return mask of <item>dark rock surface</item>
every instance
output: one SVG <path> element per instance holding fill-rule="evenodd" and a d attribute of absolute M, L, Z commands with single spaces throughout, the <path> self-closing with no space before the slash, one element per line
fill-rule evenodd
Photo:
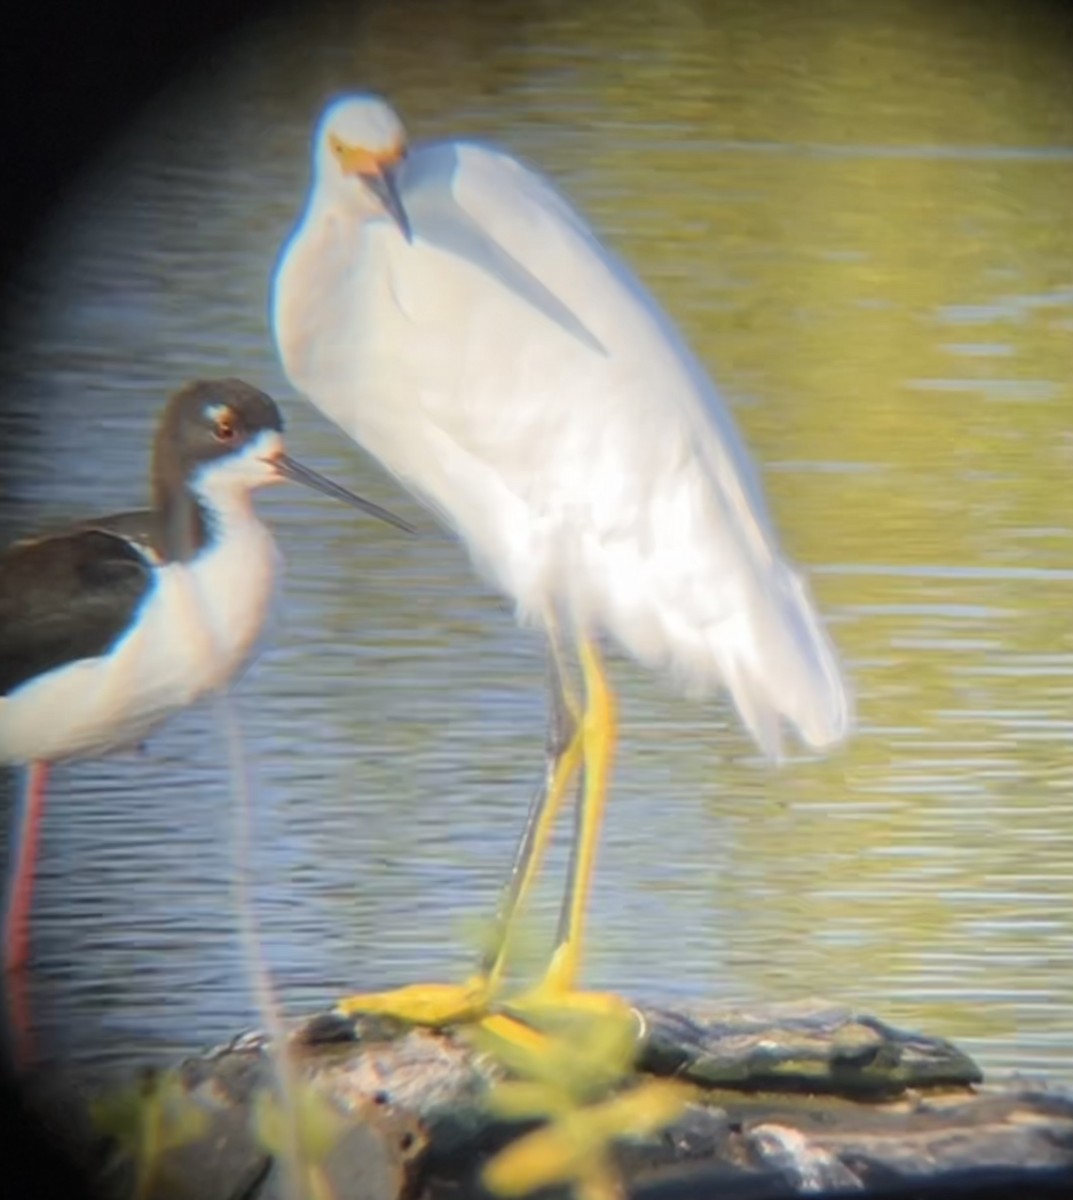
<path fill-rule="evenodd" d="M 709 1196 L 732 1200 L 833 1192 L 896 1196 L 1073 1196 L 1073 1091 L 1026 1081 L 986 1081 L 970 1058 L 945 1040 L 907 1032 L 831 1004 L 809 1003 L 746 1011 L 637 1008 L 641 1031 L 635 1071 L 619 1088 L 667 1075 L 694 1085 L 689 1101 L 660 1133 L 619 1139 L 607 1151 L 628 1191 L 645 1200 L 689 1200 Z M 433 1032 L 325 1014 L 296 1027 L 290 1038 L 292 1071 L 314 1111 L 312 1128 L 325 1131 L 303 1194 L 335 1200 L 462 1200 L 485 1196 L 479 1170 L 492 1154 L 542 1123 L 537 1117 L 510 1121 L 489 1109 L 489 1095 L 507 1074 L 493 1057 L 474 1048 L 464 1029 Z M 284 1200 L 288 1195 L 283 1167 L 259 1104 L 271 1091 L 276 1069 L 264 1038 L 254 1033 L 177 1066 L 153 1136 L 152 1175 L 141 1182 L 153 1200 Z M 41 1110 L 66 1136 L 109 1199 L 132 1196 L 138 1181 L 137 1152 L 119 1155 L 93 1119 L 90 1097 L 67 1094 L 46 1100 Z"/>

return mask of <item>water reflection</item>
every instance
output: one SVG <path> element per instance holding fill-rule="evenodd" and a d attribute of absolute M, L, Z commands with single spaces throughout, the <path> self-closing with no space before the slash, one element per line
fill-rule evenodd
<path fill-rule="evenodd" d="M 1044 38 L 1030 46 L 996 14 L 969 27 L 915 5 L 667 3 L 658 24 L 612 3 L 462 4 L 386 5 L 359 18 L 348 4 L 258 29 L 149 118 L 84 187 L 40 251 L 11 315 L 1 435 L 17 453 L 2 515 L 6 532 L 87 507 L 107 510 L 140 500 L 149 430 L 162 398 L 183 378 L 234 372 L 288 400 L 266 331 L 266 281 L 305 188 L 309 128 L 327 93 L 359 83 L 385 90 L 419 134 L 495 136 L 552 173 L 644 275 L 716 372 L 763 467 L 772 507 L 792 553 L 808 567 L 857 685 L 862 728 L 852 747 L 830 760 L 766 769 L 726 710 L 686 704 L 623 662 L 612 666 L 623 695 L 624 741 L 597 879 L 587 980 L 640 993 L 767 999 L 822 993 L 961 1040 L 990 1067 L 1032 1067 L 1073 1078 L 1073 604 L 1069 335 L 1073 327 L 1073 110 L 1058 102 L 1066 68 Z M 540 758 L 542 648 L 473 577 L 462 551 L 309 408 L 286 402 L 293 453 L 423 527 L 416 543 L 298 492 L 263 500 L 288 560 L 285 605 L 268 651 L 236 691 L 258 787 L 258 911 L 279 984 L 292 1011 L 325 1004 L 342 991 L 466 971 L 478 921 L 491 910 Z M 77 765 L 56 773 L 36 910 L 37 1012 L 48 1052 L 94 1060 L 221 1039 L 254 1020 L 229 907 L 230 794 L 223 746 L 211 709 L 177 718 L 136 758 Z M 553 921 L 561 845 L 534 906 L 534 938 Z"/>

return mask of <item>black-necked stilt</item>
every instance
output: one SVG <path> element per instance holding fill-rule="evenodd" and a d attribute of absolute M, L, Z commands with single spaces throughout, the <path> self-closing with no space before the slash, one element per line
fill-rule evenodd
<path fill-rule="evenodd" d="M 190 382 L 167 402 L 156 433 L 151 466 L 151 508 L 83 522 L 64 531 L 17 542 L 0 555 L 0 764 L 29 764 L 16 839 L 5 931 L 5 965 L 10 969 L 25 964 L 28 947 L 28 916 L 47 765 L 60 760 L 93 756 L 139 742 L 158 722 L 228 684 L 250 658 L 268 613 L 277 565 L 275 542 L 251 504 L 254 489 L 288 480 L 301 482 L 412 533 L 410 525 L 297 463 L 285 454 L 280 411 L 269 396 L 236 379 Z"/>

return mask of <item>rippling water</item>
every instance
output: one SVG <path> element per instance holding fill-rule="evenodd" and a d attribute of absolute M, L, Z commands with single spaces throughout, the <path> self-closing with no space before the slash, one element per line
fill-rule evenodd
<path fill-rule="evenodd" d="M 990 1069 L 1018 1067 L 1073 1079 L 1073 397 L 1069 377 L 1073 314 L 1073 113 L 1059 44 L 979 8 L 972 24 L 917 4 L 665 4 L 656 23 L 613 3 L 462 4 L 385 6 L 360 20 L 344 5 L 251 29 L 165 99 L 78 189 L 35 254 L 7 323 L 3 533 L 140 501 L 151 425 L 165 395 L 186 378 L 233 372 L 284 397 L 294 454 L 422 525 L 416 542 L 298 490 L 262 500 L 289 562 L 282 612 L 268 649 L 235 691 L 256 793 L 258 910 L 275 978 L 291 1012 L 325 1005 L 345 990 L 463 974 L 496 896 L 541 761 L 543 648 L 473 576 L 463 553 L 392 482 L 284 387 L 267 335 L 266 290 L 273 262 L 305 192 L 310 126 L 330 91 L 369 85 L 390 95 L 417 136 L 492 136 L 547 169 L 646 278 L 714 370 L 760 463 L 784 541 L 809 571 L 859 692 L 860 730 L 851 745 L 830 759 L 766 768 L 727 709 L 681 702 L 625 661 L 613 663 L 626 726 L 594 897 L 586 980 L 636 994 L 764 1000 L 823 994 L 959 1040 Z M 54 777 L 35 914 L 35 1021 L 46 1057 L 87 1062 L 161 1056 L 256 1023 L 229 896 L 232 787 L 218 712 L 208 706 L 173 720 L 137 755 L 62 768 Z M 560 852 L 534 907 L 533 953 L 554 921 Z"/>

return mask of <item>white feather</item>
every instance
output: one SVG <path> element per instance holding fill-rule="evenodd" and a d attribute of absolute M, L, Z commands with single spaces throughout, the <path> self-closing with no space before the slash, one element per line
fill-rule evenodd
<path fill-rule="evenodd" d="M 421 177 L 420 206 L 414 205 L 412 244 L 322 155 L 310 204 L 281 261 L 273 301 L 273 325 L 281 357 L 292 384 L 428 503 L 464 539 L 483 575 L 514 599 L 523 620 L 566 619 L 578 632 L 605 631 L 642 663 L 668 672 L 692 693 L 705 695 L 724 685 L 763 749 L 778 754 L 780 720 L 787 719 L 811 746 L 825 747 L 846 736 L 852 707 L 835 651 L 804 583 L 781 554 L 753 465 L 724 402 L 670 321 L 626 266 L 603 247 L 566 200 L 532 170 L 492 148 L 457 143 L 446 157 L 442 148 L 414 149 L 407 170 Z M 478 228 L 544 286 L 603 347 L 604 354 L 497 278 L 487 262 L 465 257 L 422 235 L 423 221 Z M 357 138 L 362 114 L 339 108 Z"/>

